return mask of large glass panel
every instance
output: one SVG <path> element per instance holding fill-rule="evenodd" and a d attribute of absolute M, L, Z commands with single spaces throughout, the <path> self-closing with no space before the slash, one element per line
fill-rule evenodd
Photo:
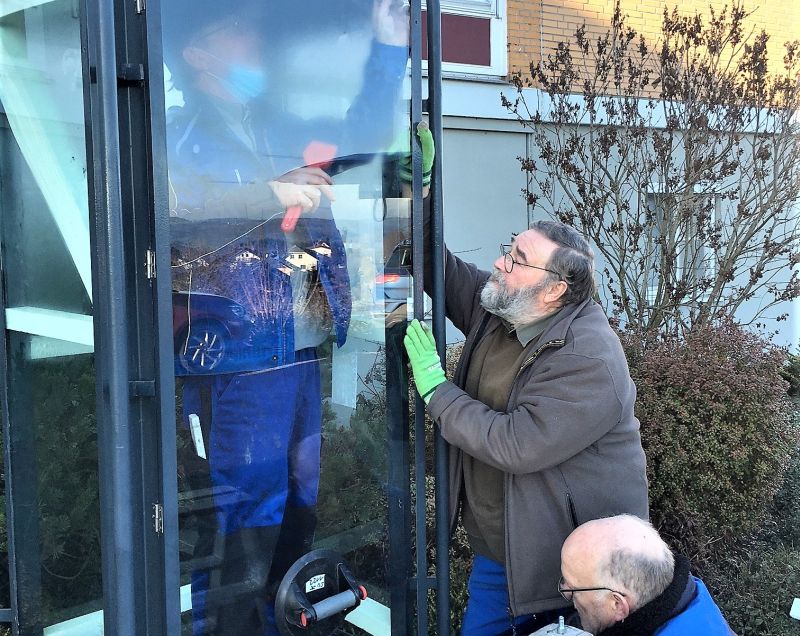
<path fill-rule="evenodd" d="M 86 154 L 78 3 L 71 0 L 0 3 L 0 234 L 8 359 L 9 439 L 12 460 L 4 475 L 12 475 L 17 534 L 14 543 L 21 628 L 37 630 L 72 620 L 101 624 L 98 611 L 102 606 L 98 470 L 95 407 L 95 387 Z M 10 547 L 3 541 L 3 563 Z"/>
<path fill-rule="evenodd" d="M 410 292 L 410 208 L 402 186 L 410 180 L 407 75 L 409 21 L 406 6 L 395 0 L 233 2 L 166 0 L 162 3 L 170 198 L 180 514 L 185 634 L 275 634 L 272 598 L 289 565 L 315 547 L 341 552 L 369 592 L 369 616 L 352 619 L 368 631 L 387 630 L 395 592 L 405 590 L 407 547 L 399 557 L 392 549 L 404 523 L 390 523 L 388 502 L 404 457 L 400 432 L 407 407 L 405 374 L 400 355 Z"/>

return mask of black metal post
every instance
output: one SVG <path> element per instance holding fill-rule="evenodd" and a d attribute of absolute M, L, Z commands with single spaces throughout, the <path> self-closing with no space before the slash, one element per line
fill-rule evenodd
<path fill-rule="evenodd" d="M 405 331 L 405 323 L 401 322 L 386 329 L 386 401 L 387 457 L 388 461 L 387 484 L 389 552 L 387 577 L 386 581 L 390 595 L 391 634 L 408 634 L 413 624 L 413 604 L 409 602 L 409 592 L 407 582 L 411 571 L 410 502 L 410 470 L 409 447 L 410 443 L 408 386 L 409 376 L 402 342 Z"/>
<path fill-rule="evenodd" d="M 422 178 L 422 152 L 418 137 L 415 133 L 416 125 L 422 118 L 422 11 L 421 0 L 412 0 L 410 4 L 411 88 L 412 93 L 411 108 L 412 190 L 412 245 L 414 317 L 424 321 L 424 293 L 423 284 L 424 250 Z M 416 590 L 417 634 L 428 634 L 427 602 L 429 586 L 427 573 L 426 484 L 425 404 L 419 395 L 415 393 L 415 471 L 416 497 L 415 504 L 416 569 L 415 586 Z"/>
<path fill-rule="evenodd" d="M 441 42 L 441 12 L 439 0 L 427 0 L 428 87 L 429 124 L 435 142 L 437 155 L 433 168 L 430 193 L 431 213 L 431 261 L 433 284 L 433 332 L 437 342 L 439 355 L 443 362 L 446 358 L 446 340 L 443 247 L 443 214 L 442 169 L 443 156 Z M 449 553 L 449 491 L 448 446 L 441 435 L 438 425 L 435 425 L 435 477 L 436 533 L 437 625 L 438 635 L 450 634 Z"/>
<path fill-rule="evenodd" d="M 85 23 L 86 60 L 89 82 L 85 100 L 86 118 L 90 126 L 90 140 L 87 144 L 87 162 L 90 172 L 90 226 L 93 250 L 92 275 L 94 306 L 94 335 L 97 382 L 97 420 L 101 513 L 101 548 L 103 556 L 104 630 L 108 633 L 123 636 L 147 633 L 142 594 L 136 594 L 141 572 L 135 565 L 141 548 L 137 543 L 137 532 L 143 520 L 135 516 L 131 502 L 134 496 L 133 486 L 142 480 L 136 472 L 129 405 L 128 303 L 126 286 L 117 90 L 117 67 L 114 0 L 82 1 L 80 9 Z"/>
<path fill-rule="evenodd" d="M 159 407 L 159 434 L 161 470 L 161 497 L 164 513 L 163 546 L 164 572 L 165 618 L 167 635 L 180 634 L 181 613 L 180 608 L 180 571 L 176 435 L 174 418 L 176 413 L 171 290 L 172 290 L 170 225 L 168 193 L 168 174 L 162 40 L 160 0 L 151 0 L 147 3 L 146 36 L 147 50 L 146 69 L 150 132 L 147 139 L 153 212 L 153 244 L 157 273 L 154 284 L 156 332 L 156 391 Z"/>

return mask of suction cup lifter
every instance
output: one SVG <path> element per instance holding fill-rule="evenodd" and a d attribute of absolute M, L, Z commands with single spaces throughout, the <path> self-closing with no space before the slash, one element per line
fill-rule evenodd
<path fill-rule="evenodd" d="M 345 616 L 367 598 L 367 592 L 363 585 L 359 584 L 349 570 L 343 558 L 338 554 L 329 550 L 315 550 L 298 559 L 285 575 L 278 589 L 275 604 L 275 617 L 278 628 L 284 636 L 310 635 L 315 636 L 328 636 L 343 625 Z"/>

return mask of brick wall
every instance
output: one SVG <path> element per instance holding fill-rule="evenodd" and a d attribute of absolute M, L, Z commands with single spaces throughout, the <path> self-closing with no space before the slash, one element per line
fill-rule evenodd
<path fill-rule="evenodd" d="M 526 70 L 531 61 L 539 61 L 543 46 L 545 55 L 560 41 L 571 41 L 576 28 L 585 22 L 587 26 L 587 34 L 601 35 L 606 33 L 609 27 L 613 10 L 613 0 L 507 0 L 508 26 L 509 71 Z M 769 48 L 771 67 L 781 68 L 784 42 L 800 38 L 800 0 L 743 0 L 742 4 L 747 11 L 756 11 L 747 22 L 758 31 L 764 30 L 771 35 Z M 622 0 L 622 9 L 629 17 L 628 24 L 653 42 L 659 33 L 664 7 L 671 9 L 677 4 L 684 13 L 691 15 L 697 12 L 707 15 L 709 5 L 718 10 L 731 2 L 724 0 Z"/>

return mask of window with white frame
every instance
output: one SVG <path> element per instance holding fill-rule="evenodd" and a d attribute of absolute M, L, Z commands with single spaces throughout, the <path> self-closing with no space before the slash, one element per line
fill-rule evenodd
<path fill-rule="evenodd" d="M 712 237 L 720 215 L 721 196 L 717 193 L 707 192 L 696 186 L 692 193 L 670 193 L 656 190 L 645 193 L 645 211 L 650 217 L 649 221 L 650 235 L 645 239 L 651 247 L 645 249 L 650 266 L 647 270 L 646 299 L 649 305 L 655 303 L 666 274 L 670 282 L 683 281 L 692 284 L 699 293 L 689 301 L 702 302 L 708 298 L 709 283 L 716 277 L 716 260 Z M 665 250 L 672 254 L 673 260 L 663 257 Z"/>
<path fill-rule="evenodd" d="M 488 16 L 493 16 L 497 14 L 497 0 L 442 0 L 441 5 L 442 10 L 446 12 L 462 14 L 463 15 Z"/>
<path fill-rule="evenodd" d="M 468 75 L 505 76 L 507 72 L 507 53 L 506 0 L 441 0 L 441 15 L 443 72 Z"/>

